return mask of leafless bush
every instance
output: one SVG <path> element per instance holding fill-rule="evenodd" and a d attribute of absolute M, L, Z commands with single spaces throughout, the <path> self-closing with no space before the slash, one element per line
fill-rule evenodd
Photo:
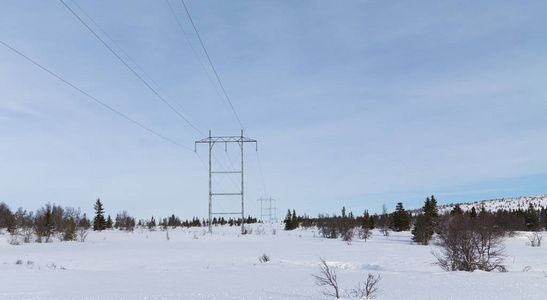
<path fill-rule="evenodd" d="M 387 238 L 388 238 L 390 231 L 389 227 L 381 227 L 379 231 L 380 231 L 381 234 Z"/>
<path fill-rule="evenodd" d="M 333 296 L 339 299 L 339 289 L 336 272 L 336 267 L 330 267 L 324 258 L 320 258 L 320 268 L 319 275 L 312 275 L 316 280 L 316 284 L 323 287 L 323 294 L 329 296 Z M 332 287 L 332 291 L 330 290 Z"/>
<path fill-rule="evenodd" d="M 9 244 L 14 245 L 20 245 L 19 238 L 19 230 L 17 228 L 13 228 L 11 232 L 10 233 Z"/>
<path fill-rule="evenodd" d="M 347 294 L 351 297 L 355 297 L 359 298 L 370 299 L 374 298 L 377 294 L 379 289 L 377 285 L 381 279 L 381 275 L 375 276 L 369 273 L 367 277 L 367 280 L 363 282 L 363 285 L 360 283 L 353 289 Z"/>
<path fill-rule="evenodd" d="M 26 243 L 30 243 L 30 239 L 33 233 L 33 227 L 34 217 L 33 212 L 28 212 L 22 208 L 19 208 L 15 214 L 15 218 L 17 229 L 18 227 L 23 238 L 23 242 Z"/>
<path fill-rule="evenodd" d="M 264 263 L 269 262 L 270 260 L 269 256 L 265 254 L 264 254 L 258 258 L 259 262 Z"/>
<path fill-rule="evenodd" d="M 16 262 L 16 265 L 22 265 L 23 263 L 24 262 L 20 259 L 19 258 Z"/>
<path fill-rule="evenodd" d="M 372 235 L 372 234 L 371 230 L 367 227 L 363 228 L 360 228 L 358 232 L 359 237 L 362 239 L 364 239 L 365 243 Z"/>
<path fill-rule="evenodd" d="M 529 243 L 526 244 L 528 244 L 532 247 L 540 247 L 541 245 L 542 235 L 541 233 L 536 231 L 526 237 L 529 239 Z"/>
<path fill-rule="evenodd" d="M 466 216 L 454 216 L 441 224 L 436 245 L 442 249 L 440 253 L 432 252 L 437 259 L 437 264 L 446 271 L 471 271 L 478 270 L 489 271 L 498 270 L 502 272 L 507 272 L 506 268 L 502 263 L 505 256 L 503 243 L 504 232 L 495 226 L 492 218 L 485 216 L 472 219 Z"/>
<path fill-rule="evenodd" d="M 118 213 L 116 217 L 115 224 L 115 228 L 126 231 L 133 232 L 136 222 L 135 224 L 135 219 L 128 214 L 127 211 L 123 211 L 119 213 Z"/>
<path fill-rule="evenodd" d="M 265 235 L 266 233 L 264 228 L 260 226 L 261 227 L 257 227 L 256 230 L 256 234 L 259 235 Z"/>
<path fill-rule="evenodd" d="M 523 268 L 523 272 L 527 272 L 531 270 L 533 268 L 530 266 L 526 266 Z"/>

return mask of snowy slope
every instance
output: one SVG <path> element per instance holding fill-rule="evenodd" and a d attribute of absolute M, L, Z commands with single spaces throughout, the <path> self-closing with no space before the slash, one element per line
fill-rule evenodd
<path fill-rule="evenodd" d="M 436 247 L 412 245 L 410 232 L 394 233 L 387 238 L 376 234 L 367 242 L 356 240 L 350 245 L 340 240 L 319 238 L 315 230 L 284 231 L 279 225 L 254 225 L 252 234 L 241 236 L 237 227 L 215 227 L 212 235 L 206 234 L 203 228 L 169 230 L 169 241 L 166 232 L 141 230 L 130 233 L 117 231 L 91 232 L 85 243 L 75 242 L 57 242 L 46 244 L 26 244 L 14 246 L 8 244 L 6 235 L 0 236 L 0 298 L 13 299 L 328 299 L 315 284 L 311 274 L 317 274 L 319 257 L 324 257 L 330 264 L 338 266 L 339 281 L 342 289 L 350 289 L 365 279 L 368 273 L 381 275 L 379 299 L 544 299 L 547 291 L 547 247 L 532 248 L 525 245 L 527 239 L 524 234 L 506 240 L 508 273 L 464 272 L 445 272 L 434 264 L 435 260 L 431 252 Z M 265 253 L 271 258 L 270 262 L 260 264 L 258 257 Z"/>
<path fill-rule="evenodd" d="M 470 209 L 474 206 L 478 212 L 481 208 L 483 205 L 486 210 L 494 212 L 500 209 L 505 210 L 515 210 L 519 209 L 526 210 L 529 206 L 530 202 L 531 204 L 538 209 L 541 207 L 547 207 L 547 194 L 531 196 L 526 196 L 515 198 L 509 198 L 486 200 L 478 201 L 470 203 L 460 203 L 460 207 L 461 207 L 463 211 L 472 210 Z M 454 204 L 447 205 L 443 205 L 439 206 L 439 213 L 450 212 L 453 208 Z"/>

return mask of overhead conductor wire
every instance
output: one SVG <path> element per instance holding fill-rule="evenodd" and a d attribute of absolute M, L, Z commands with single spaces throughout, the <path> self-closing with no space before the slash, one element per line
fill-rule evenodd
<path fill-rule="evenodd" d="M 188 9 L 185 4 L 184 0 L 181 0 L 187 14 L 195 32 L 205 53 L 207 58 L 216 77 L 225 96 L 238 123 L 241 127 L 242 130 L 245 131 L 244 127 L 240 120 L 239 116 L 238 116 L 226 91 L 214 66 L 206 48 L 192 19 Z"/>
<path fill-rule="evenodd" d="M 136 121 L 122 113 L 105 103 L 89 94 L 61 77 L 40 64 L 29 57 L 25 55 L 11 46 L 0 40 L 0 43 L 27 60 L 35 65 L 58 79 L 73 88 L 86 96 L 96 102 L 122 117 L 138 126 L 159 137 L 176 145 L 188 150 L 193 151 L 193 150 L 155 131 Z"/>
<path fill-rule="evenodd" d="M 111 52 L 138 78 L 157 96 L 173 111 L 189 125 L 204 137 L 205 135 L 170 104 L 153 88 L 134 70 L 101 38 L 96 32 L 92 29 L 62 0 L 58 0 L 87 28 L 97 39 L 99 39 L 104 46 Z"/>
<path fill-rule="evenodd" d="M 186 5 L 184 1 L 185 0 L 181 0 L 189 19 L 196 34 L 204 51 L 213 71 L 226 98 L 234 115 L 236 120 L 241 127 L 244 132 L 246 132 L 243 125 L 240 120 L 238 115 L 226 91 L 214 66 L 206 48 L 194 22 Z M 259 158 L 258 152 L 256 152 L 260 175 L 264 191 L 267 195 L 267 191 L 260 161 L 260 156 Z M 181 29 L 186 36 L 186 34 L 184 31 L 181 26 Z M 180 27 L 180 21 L 179 24 Z"/>

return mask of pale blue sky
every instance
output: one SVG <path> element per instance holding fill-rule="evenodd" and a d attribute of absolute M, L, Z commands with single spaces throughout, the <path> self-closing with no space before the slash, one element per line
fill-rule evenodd
<path fill-rule="evenodd" d="M 547 111 L 547 3 L 541 1 L 185 1 L 248 137 L 257 139 L 264 184 L 261 178 L 253 145 L 245 150 L 246 212 L 255 216 L 261 215 L 255 200 L 263 196 L 276 198 L 280 219 L 289 207 L 301 214 L 338 213 L 343 205 L 360 215 L 364 209 L 379 213 L 383 203 L 392 211 L 398 201 L 408 208 L 419 208 L 428 195 L 435 194 L 440 204 L 547 193 L 547 123 L 544 116 Z M 198 147 L 199 158 L 193 151 L 195 141 L 205 137 L 178 116 L 117 59 L 60 1 L 0 1 L 0 39 L 87 93 L 142 124 L 192 150 L 165 141 L 113 113 L 0 44 L 0 200 L 11 206 L 34 210 L 48 202 L 81 208 L 91 214 L 93 202 L 100 196 L 111 216 L 124 209 L 138 218 L 163 217 L 173 213 L 184 218 L 207 216 L 208 178 L 206 166 L 207 146 Z M 214 135 L 238 135 L 241 130 L 222 94 L 180 1 L 169 0 L 200 60 L 184 36 L 166 1 L 64 1 L 201 133 L 212 131 Z M 226 167 L 240 159 L 234 147 L 227 155 L 219 148 L 216 157 Z M 214 188 L 227 191 L 235 185 L 228 179 L 219 179 Z M 125 52 L 120 51 L 86 15 L 90 16 Z M 230 210 L 234 204 L 215 201 L 216 208 Z"/>

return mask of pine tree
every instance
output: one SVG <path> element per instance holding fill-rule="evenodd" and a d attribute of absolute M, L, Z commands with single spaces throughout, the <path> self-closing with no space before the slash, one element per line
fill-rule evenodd
<path fill-rule="evenodd" d="M 460 206 L 460 204 L 456 204 L 453 209 L 450 213 L 450 215 L 459 216 L 463 215 L 463 211 Z"/>
<path fill-rule="evenodd" d="M 475 207 L 473 206 L 470 213 L 470 218 L 473 219 L 477 217 L 477 213 Z"/>
<path fill-rule="evenodd" d="M 289 209 L 286 216 L 284 220 L 285 227 L 283 228 L 286 230 L 292 230 L 292 216 L 290 210 L 291 209 Z"/>
<path fill-rule="evenodd" d="M 104 210 L 103 205 L 100 200 L 99 197 L 94 205 L 95 215 L 95 216 L 93 224 L 93 230 L 96 231 L 101 231 L 106 229 L 106 221 L 104 217 Z"/>
<path fill-rule="evenodd" d="M 400 202 L 399 202 L 396 207 L 395 211 L 392 215 L 392 224 L 391 228 L 396 232 L 409 230 L 410 228 L 410 216 L 405 210 L 402 203 Z"/>
<path fill-rule="evenodd" d="M 112 220 L 110 215 L 108 215 L 108 217 L 106 221 L 106 229 L 112 229 L 113 227 L 113 220 Z"/>
<path fill-rule="evenodd" d="M 291 229 L 297 229 L 299 226 L 299 221 L 294 209 L 293 210 L 291 221 L 292 227 Z"/>
<path fill-rule="evenodd" d="M 369 214 L 367 209 L 366 211 L 365 209 L 363 216 L 361 227 L 364 229 L 366 228 L 371 229 L 370 226 L 371 219 Z"/>
<path fill-rule="evenodd" d="M 537 212 L 531 202 L 528 209 L 525 213 L 525 225 L 526 231 L 539 231 L 540 229 L 540 221 Z"/>
<path fill-rule="evenodd" d="M 416 223 L 412 231 L 413 237 L 413 241 L 417 242 L 423 245 L 427 245 L 435 232 L 437 224 L 438 218 L 438 212 L 436 199 L 432 195 L 430 200 L 429 196 L 426 200 L 422 209 L 422 214 L 418 215 L 416 219 Z"/>

